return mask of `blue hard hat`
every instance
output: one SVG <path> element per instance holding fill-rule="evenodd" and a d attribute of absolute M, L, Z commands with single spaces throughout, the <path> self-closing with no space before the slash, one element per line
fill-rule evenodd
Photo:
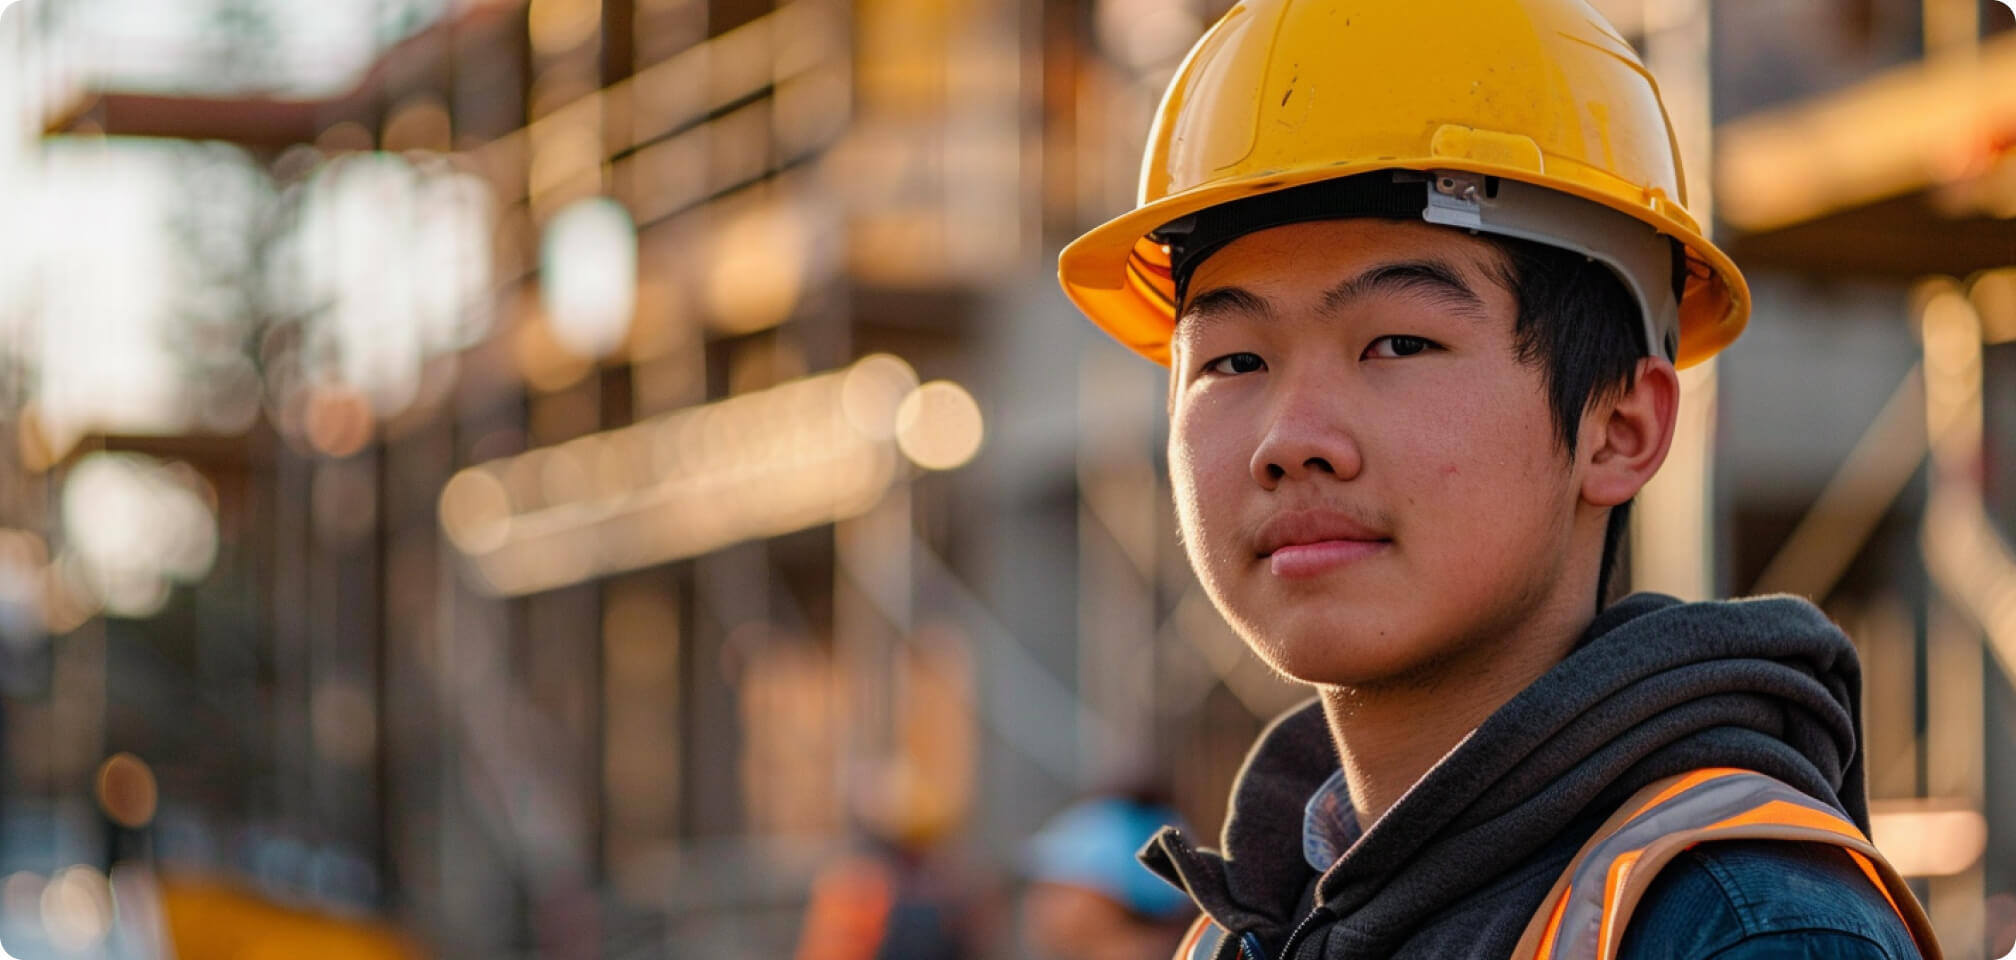
<path fill-rule="evenodd" d="M 1180 913 L 1191 904 L 1188 897 L 1140 864 L 1135 854 L 1162 826 L 1180 823 L 1176 811 L 1159 805 L 1141 805 L 1122 798 L 1099 798 L 1074 805 L 1050 820 L 1032 839 L 1028 861 L 1030 880 L 1088 888 L 1109 897 L 1140 916 L 1159 917 Z"/>

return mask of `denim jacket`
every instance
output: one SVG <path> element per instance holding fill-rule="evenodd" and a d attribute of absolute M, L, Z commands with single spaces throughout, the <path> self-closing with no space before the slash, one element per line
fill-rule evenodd
<path fill-rule="evenodd" d="M 1628 925 L 1619 960 L 1660 960 L 1678 957 L 1724 960 L 1790 960 L 1794 958 L 1845 958 L 1849 960 L 1910 960 L 1921 956 L 1907 928 L 1882 895 L 1838 847 L 1784 841 L 1729 841 L 1705 844 L 1685 852 L 1662 870 Z"/>

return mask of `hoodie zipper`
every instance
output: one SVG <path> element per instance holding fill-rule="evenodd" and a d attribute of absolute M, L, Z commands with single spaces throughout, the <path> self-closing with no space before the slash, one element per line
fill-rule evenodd
<path fill-rule="evenodd" d="M 1320 906 L 1301 921 L 1284 944 L 1280 956 L 1280 960 L 1292 960 L 1296 947 L 1302 939 L 1316 924 L 1335 917 L 1327 906 Z M 1247 931 L 1237 936 L 1238 949 L 1234 955 L 1235 960 L 1270 960 L 1255 932 Z"/>
<path fill-rule="evenodd" d="M 1293 960 L 1296 948 L 1307 933 L 1318 923 L 1335 918 L 1326 904 L 1318 908 L 1301 921 L 1283 945 L 1280 955 L 1281 960 Z M 1263 954 L 1255 960 L 1266 960 Z M 1257 941 L 1253 946 L 1258 947 Z"/>

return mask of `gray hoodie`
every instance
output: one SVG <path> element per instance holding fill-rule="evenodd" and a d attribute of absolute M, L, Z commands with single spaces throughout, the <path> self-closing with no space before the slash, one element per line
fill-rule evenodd
<path fill-rule="evenodd" d="M 1320 707 L 1312 701 L 1279 718 L 1257 741 L 1236 781 L 1219 851 L 1197 848 L 1179 830 L 1165 829 L 1140 852 L 1146 866 L 1185 889 L 1224 929 L 1256 937 L 1266 957 L 1324 957 L 1450 956 L 1507 957 L 1531 915 L 1582 842 L 1623 800 L 1653 780 L 1712 765 L 1757 769 L 1837 807 L 1867 833 L 1865 770 L 1858 750 L 1860 669 L 1852 643 L 1811 603 L 1792 597 L 1686 604 L 1665 596 L 1639 593 L 1602 611 L 1567 657 L 1496 711 L 1429 770 L 1320 877 L 1303 860 L 1303 812 L 1308 799 L 1339 765 Z"/>

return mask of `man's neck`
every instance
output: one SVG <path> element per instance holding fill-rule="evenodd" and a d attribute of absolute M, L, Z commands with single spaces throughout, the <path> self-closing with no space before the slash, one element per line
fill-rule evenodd
<path fill-rule="evenodd" d="M 1457 654 L 1411 681 L 1377 688 L 1332 686 L 1318 689 L 1360 828 L 1369 829 L 1407 790 L 1486 718 L 1567 655 L 1594 615 L 1585 609 L 1582 613 L 1535 618 L 1515 636 L 1482 637 L 1460 648 Z"/>

